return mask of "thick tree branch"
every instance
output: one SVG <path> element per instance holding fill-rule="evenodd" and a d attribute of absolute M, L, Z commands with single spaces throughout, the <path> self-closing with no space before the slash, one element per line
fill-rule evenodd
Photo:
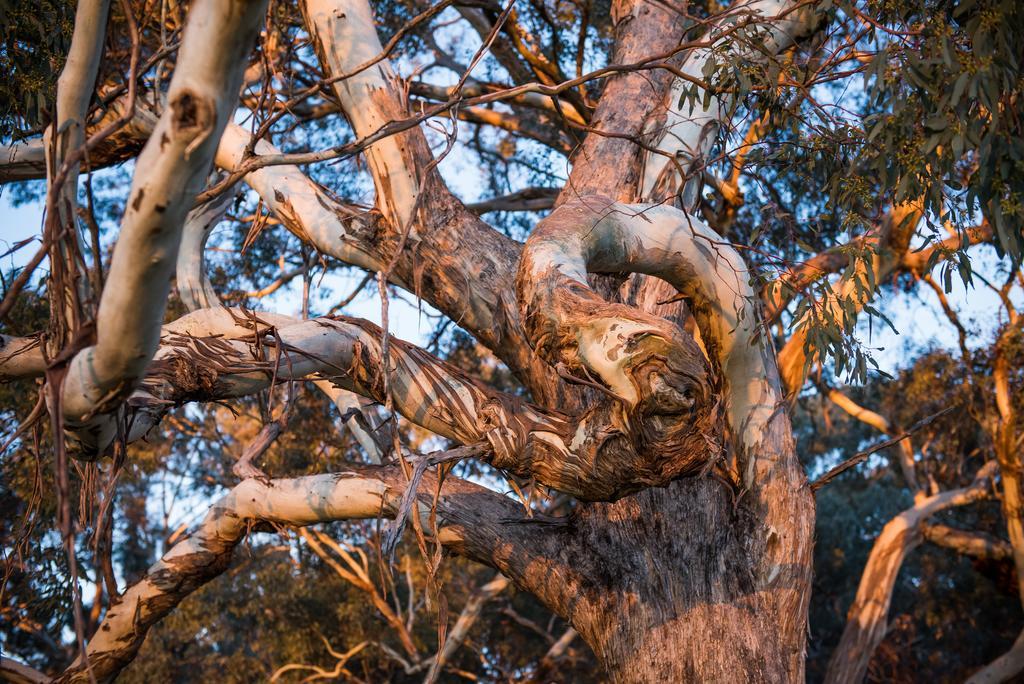
<path fill-rule="evenodd" d="M 234 549 L 251 530 L 269 526 L 302 526 L 339 520 L 364 519 L 394 515 L 406 482 L 399 468 L 351 465 L 348 472 L 269 481 L 246 480 L 213 505 L 201 524 L 192 534 L 172 547 L 147 573 L 146 577 L 125 592 L 120 603 L 111 607 L 87 650 L 93 676 L 100 682 L 110 682 L 135 657 L 151 627 L 175 608 L 183 599 L 227 569 Z M 517 532 L 523 515 L 512 501 L 486 489 L 449 477 L 439 486 L 438 515 L 442 526 L 438 540 L 452 546 L 472 559 L 492 565 L 499 563 L 525 564 L 540 551 L 523 545 L 523 535 Z M 80 661 L 55 680 L 59 682 L 89 682 L 89 675 Z M 433 475 L 427 475 L 420 487 L 421 505 L 431 505 L 439 484 Z"/>
<path fill-rule="evenodd" d="M 247 55 L 263 17 L 264 2 L 224 2 L 200 1 L 191 8 L 180 54 L 168 94 L 168 107 L 139 158 L 119 239 L 99 308 L 96 345 L 79 352 L 71 362 L 63 386 L 64 417 L 86 454 L 109 442 L 112 435 L 92 432 L 88 426 L 94 415 L 113 410 L 141 379 L 158 345 L 162 318 L 185 216 L 209 170 L 220 135 L 234 109 Z"/>
<path fill-rule="evenodd" d="M 777 410 L 779 397 L 775 370 L 759 326 L 756 303 L 745 264 L 735 251 L 711 230 L 674 208 L 619 204 L 594 196 L 566 203 L 541 223 L 528 241 L 519 276 L 519 294 L 528 330 L 540 353 L 554 363 L 564 363 L 570 371 L 596 376 L 631 410 L 655 417 L 664 438 L 678 439 L 703 422 L 704 418 L 716 414 L 719 407 L 707 405 L 713 383 L 703 360 L 711 361 L 713 371 L 721 373 L 727 387 L 725 409 L 738 457 L 744 462 L 748 486 L 754 477 L 754 451 Z M 587 285 L 587 273 L 626 273 L 631 271 L 657 276 L 671 283 L 690 303 L 699 327 L 699 344 L 686 337 L 676 325 L 628 307 L 604 303 Z M 687 426 L 681 434 L 672 435 L 675 420 Z"/>
<path fill-rule="evenodd" d="M 984 532 L 963 530 L 940 524 L 923 524 L 922 529 L 922 534 L 925 540 L 937 546 L 950 549 L 972 558 L 992 560 L 1008 560 L 1012 558 L 1012 548 L 1010 544 Z"/>
<path fill-rule="evenodd" d="M 369 4 L 364 0 L 303 0 L 302 9 L 321 62 L 329 73 L 338 76 L 351 73 L 361 65 L 383 53 Z M 372 172 L 377 193 L 377 208 L 401 231 L 412 230 L 425 171 L 417 158 L 429 157 L 429 150 L 417 149 L 425 146 L 418 131 L 409 131 L 385 138 L 369 146 L 365 153 Z M 399 91 L 399 82 L 388 60 L 381 60 L 376 65 L 333 83 L 334 92 L 357 136 L 362 137 L 372 134 L 391 122 L 408 116 L 404 104 L 395 94 Z"/>
<path fill-rule="evenodd" d="M 599 193 L 619 201 L 634 202 L 642 167 L 641 148 L 635 143 L 643 134 L 646 117 L 663 101 L 672 75 L 667 70 L 655 69 L 648 71 L 627 72 L 610 75 L 592 119 L 591 130 L 572 160 L 573 168 L 559 202 L 567 201 L 576 196 Z M 681 43 L 686 26 L 686 19 L 671 6 L 645 0 L 630 0 L 616 4 L 616 39 L 611 65 L 635 64 L 656 54 L 669 53 Z"/>

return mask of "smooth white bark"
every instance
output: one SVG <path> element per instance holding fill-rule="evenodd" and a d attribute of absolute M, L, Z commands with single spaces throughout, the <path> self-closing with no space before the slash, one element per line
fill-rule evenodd
<path fill-rule="evenodd" d="M 364 247 L 359 240 L 350 236 L 352 229 L 365 223 L 368 219 L 367 214 L 346 207 L 293 165 L 276 165 L 264 167 L 246 175 L 243 180 L 260 195 L 266 205 L 290 231 L 308 242 L 319 251 L 352 265 L 372 271 L 381 270 L 384 266 L 378 258 Z M 251 137 L 243 128 L 235 124 L 229 124 L 222 135 L 216 154 L 216 165 L 230 172 L 241 164 Z M 281 152 L 270 143 L 261 140 L 254 146 L 257 155 L 275 155 Z"/>
<path fill-rule="evenodd" d="M 375 518 L 380 515 L 385 504 L 386 484 L 380 480 L 342 473 L 279 480 L 263 483 L 255 479 L 245 480 L 212 506 L 200 526 L 191 534 L 168 550 L 147 572 L 145 577 L 125 592 L 120 602 L 110 608 L 88 646 L 88 658 L 99 672 L 98 682 L 112 681 L 121 667 L 111 668 L 105 661 L 130 662 L 140 646 L 148 628 L 196 588 L 218 574 L 230 559 L 231 552 L 255 522 L 267 522 L 284 526 L 302 526 L 328 521 Z M 83 668 L 65 674 L 64 681 L 89 682 L 89 675 Z"/>
<path fill-rule="evenodd" d="M 383 48 L 378 38 L 371 8 L 367 0 L 304 0 L 304 9 L 309 29 L 320 46 L 321 57 L 333 77 L 348 74 L 381 55 Z M 371 145 L 366 152 L 377 193 L 377 207 L 400 229 L 415 232 L 412 225 L 420 188 L 420 182 L 406 142 L 406 136 L 398 135 L 385 138 Z M 388 60 L 382 59 L 372 66 L 333 84 L 333 88 L 357 136 L 364 137 L 374 133 L 400 116 L 389 93 L 400 92 L 398 80 Z"/>
<path fill-rule="evenodd" d="M 996 471 L 996 463 L 991 461 L 980 469 L 971 485 L 921 499 L 887 523 L 874 543 L 859 584 L 855 600 L 848 612 L 847 623 L 840 642 L 830 660 L 825 680 L 830 684 L 859 684 L 863 679 L 872 655 L 885 636 L 887 625 L 887 617 L 895 583 L 906 555 L 922 542 L 921 527 L 926 520 L 943 510 L 972 503 L 988 496 L 991 479 Z"/>
<path fill-rule="evenodd" d="M 86 425 L 93 415 L 113 408 L 141 379 L 159 343 L 160 329 L 184 220 L 208 173 L 220 135 L 235 107 L 246 59 L 262 20 L 266 2 L 199 0 L 191 6 L 180 53 L 168 93 L 168 106 L 137 161 L 127 207 L 97 316 L 97 344 L 78 353 L 71 363 L 63 388 L 64 415 L 86 452 L 110 441 L 105 429 L 91 430 Z"/>
<path fill-rule="evenodd" d="M 223 217 L 233 199 L 232 193 L 226 193 L 210 202 L 195 208 L 188 214 L 182 232 L 175 268 L 177 292 L 188 312 L 219 305 L 219 298 L 206 274 L 205 259 L 205 250 L 206 244 L 213 230 Z"/>
<path fill-rule="evenodd" d="M 77 5 L 72 39 L 68 56 L 57 82 L 56 105 L 56 119 L 44 134 L 44 149 L 52 180 L 69 155 L 85 144 L 85 126 L 89 105 L 94 93 L 94 87 L 103 50 L 110 0 L 80 0 Z M 79 165 L 75 163 L 70 170 L 61 188 L 56 206 L 61 226 L 76 225 L 77 189 Z"/>

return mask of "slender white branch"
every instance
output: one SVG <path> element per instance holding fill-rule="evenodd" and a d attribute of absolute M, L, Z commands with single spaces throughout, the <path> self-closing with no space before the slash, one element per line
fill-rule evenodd
<path fill-rule="evenodd" d="M 305 0 L 302 4 L 308 27 L 316 42 L 321 60 L 332 75 L 339 76 L 353 72 L 356 68 L 376 58 L 383 52 L 369 3 L 365 0 Z M 400 229 L 411 228 L 421 183 L 408 141 L 408 133 L 385 138 L 371 145 L 366 152 L 377 192 L 377 207 Z M 406 117 L 404 109 L 390 94 L 400 90 L 398 80 L 389 62 L 385 59 L 349 77 L 334 83 L 333 88 L 357 136 L 362 137 L 374 133 L 390 122 Z"/>
<path fill-rule="evenodd" d="M 88 647 L 88 657 L 92 673 L 98 682 L 110 682 L 134 658 L 150 627 L 168 613 L 186 596 L 225 570 L 234 548 L 257 521 L 286 526 L 301 526 L 338 520 L 376 518 L 383 510 L 388 486 L 381 480 L 342 473 L 307 477 L 263 483 L 255 479 L 245 480 L 212 506 L 198 529 L 168 550 L 157 563 L 150 567 L 143 579 L 125 592 L 120 602 L 110 608 Z M 90 682 L 89 673 L 80 662 L 55 681 L 61 682 Z"/>
<path fill-rule="evenodd" d="M 184 221 L 193 199 L 201 189 L 222 132 L 234 108 L 245 65 L 267 2 L 199 0 L 191 6 L 180 53 L 168 93 L 168 106 L 138 160 L 127 207 L 97 316 L 97 343 L 74 356 L 63 386 L 64 417 L 87 453 L 109 440 L 110 435 L 98 435 L 86 425 L 95 414 L 111 410 L 141 379 L 159 343 L 160 329 Z"/>
<path fill-rule="evenodd" d="M 928 518 L 948 508 L 966 505 L 984 498 L 989 494 L 990 481 L 996 470 L 996 461 L 990 461 L 978 471 L 973 483 L 966 487 L 948 491 L 920 500 L 886 524 L 873 546 L 859 584 L 855 600 L 848 613 L 846 626 L 839 644 L 830 660 L 825 680 L 831 684 L 856 684 L 862 681 L 872 654 L 885 636 L 888 612 L 896 579 L 905 557 L 922 542 L 921 526 Z"/>
<path fill-rule="evenodd" d="M 44 146 L 50 178 L 55 176 L 69 154 L 85 143 L 85 121 L 93 94 L 104 43 L 110 0 L 81 0 L 76 9 L 74 31 L 68 56 L 57 83 L 56 120 L 45 132 Z M 62 227 L 76 223 L 78 165 L 75 164 L 64 180 L 56 206 Z"/>
<path fill-rule="evenodd" d="M 116 606 L 111 606 L 87 650 L 93 678 L 102 683 L 109 682 L 134 658 L 151 628 L 189 595 L 227 569 L 234 549 L 254 527 L 306 526 L 321 522 L 394 516 L 408 482 L 399 468 L 352 465 L 347 472 L 274 480 L 264 483 L 254 479 L 243 481 L 213 505 L 197 529 L 166 552 L 141 581 L 131 587 Z M 435 505 L 441 526 L 437 540 L 452 546 L 456 552 L 490 565 L 521 571 L 544 552 L 524 545 L 521 508 L 506 497 L 448 475 L 441 483 L 433 473 L 427 473 L 417 494 L 420 505 L 431 505 L 438 490 L 442 492 Z M 80 660 L 55 681 L 88 683 L 90 675 Z M 515 550 L 515 558 L 505 556 Z"/>
<path fill-rule="evenodd" d="M 972 675 L 964 684 L 999 684 L 1013 680 L 1020 672 L 1024 671 L 1024 631 L 1022 631 L 1008 651 L 997 658 L 985 667 Z"/>
<path fill-rule="evenodd" d="M 233 198 L 232 194 L 227 193 L 206 204 L 195 208 L 187 216 L 182 232 L 176 263 L 176 284 L 179 295 L 187 310 L 193 311 L 218 305 L 219 300 L 210 280 L 206 275 L 205 262 L 205 248 L 208 238 L 227 210 Z"/>

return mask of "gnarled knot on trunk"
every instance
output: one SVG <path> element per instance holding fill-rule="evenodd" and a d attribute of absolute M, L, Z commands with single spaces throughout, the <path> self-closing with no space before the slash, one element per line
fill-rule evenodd
<path fill-rule="evenodd" d="M 597 270 L 591 268 L 591 232 L 604 216 L 593 210 L 594 198 L 564 203 L 536 227 L 525 245 L 517 276 L 517 294 L 527 335 L 538 354 L 556 368 L 563 380 L 599 389 L 604 396 L 574 420 L 565 443 L 570 447 L 563 464 L 566 469 L 586 462 L 591 489 L 582 499 L 614 499 L 650 485 L 663 485 L 679 477 L 709 470 L 722 453 L 721 416 L 717 374 L 693 337 L 674 323 L 627 305 L 605 301 L 588 284 L 587 276 Z M 615 263 L 616 244 L 599 241 L 601 263 Z M 610 478 L 602 486 L 597 482 L 603 474 Z M 623 258 L 621 272 L 627 271 L 627 259 Z M 611 204 L 598 198 L 599 207 Z M 609 463 L 615 475 L 605 471 Z M 602 267 L 601 273 L 616 272 Z"/>

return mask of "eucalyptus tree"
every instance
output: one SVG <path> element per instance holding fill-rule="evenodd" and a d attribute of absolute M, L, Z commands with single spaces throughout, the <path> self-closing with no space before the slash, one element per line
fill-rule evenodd
<path fill-rule="evenodd" d="M 491 568 L 572 626 L 612 681 L 799 681 L 804 675 L 815 516 L 814 494 L 789 423 L 792 402 L 821 367 L 865 384 L 875 378 L 858 319 L 888 322 L 874 299 L 893 285 L 935 284 L 943 307 L 954 276 L 971 283 L 974 245 L 993 244 L 1007 275 L 1001 294 L 1007 318 L 995 359 L 995 460 L 973 458 L 945 492 L 927 482 L 911 442 L 900 447 L 897 466 L 916 504 L 884 530 L 868 569 L 828 675 L 833 681 L 859 681 L 884 633 L 891 581 L 902 557 L 882 548 L 895 539 L 905 554 L 927 516 L 999 492 L 1018 574 L 1024 569 L 1019 444 L 1008 350 L 1019 330 L 1015 301 L 1024 217 L 1024 150 L 1020 113 L 1022 10 L 1012 1 L 857 3 L 804 0 L 754 0 L 725 5 L 652 1 L 369 3 L 364 0 L 194 0 L 190 3 L 79 0 L 59 79 L 32 85 L 50 108 L 7 106 L 15 134 L 0 159 L 0 180 L 46 179 L 42 243 L 6 284 L 0 315 L 10 316 L 46 263 L 47 323 L 40 335 L 4 335 L 0 373 L 10 379 L 41 378 L 39 401 L 14 441 L 47 415 L 56 477 L 57 522 L 73 577 L 76 570 L 75 463 L 109 475 L 180 406 L 239 401 L 307 380 L 335 404 L 362 446 L 362 457 L 327 473 L 311 459 L 306 475 L 274 478 L 255 464 L 287 426 L 293 390 L 256 435 L 234 471 L 242 479 L 122 595 L 114 579 L 91 630 L 76 599 L 75 624 L 80 652 L 58 681 L 109 681 L 134 659 L 149 630 L 197 589 L 222 574 L 250 530 L 392 517 L 380 543 L 386 559 L 408 526 L 428 561 L 446 550 Z M 307 295 L 301 316 L 270 310 L 255 293 L 241 305 L 209 277 L 207 239 L 222 220 L 250 225 L 239 262 L 273 256 L 246 251 L 271 224 L 298 240 L 303 258 L 296 268 L 280 267 L 279 282 L 301 278 Z M 487 351 L 475 374 L 390 334 L 389 300 L 403 291 L 423 301 Z M 381 293 L 382 325 L 335 313 L 309 315 L 310 271 L 318 262 L 331 269 L 360 268 Z M 104 228 L 97 219 L 90 173 L 133 159 L 131 184 Z M 446 163 L 472 167 L 494 196 L 475 203 L 450 171 Z M 1012 676 L 1021 643 L 983 676 Z M 489 476 L 470 482 L 452 466 L 469 462 L 485 465 Z M 426 432 L 440 449 L 414 448 L 410 428 Z M 491 487 L 503 477 L 524 496 L 519 502 Z M 875 427 L 897 440 L 910 433 L 880 420 Z M 491 383 L 498 366 L 515 379 L 508 388 Z M 835 389 L 835 404 L 871 418 Z M 369 177 L 373 205 L 360 202 Z"/>

